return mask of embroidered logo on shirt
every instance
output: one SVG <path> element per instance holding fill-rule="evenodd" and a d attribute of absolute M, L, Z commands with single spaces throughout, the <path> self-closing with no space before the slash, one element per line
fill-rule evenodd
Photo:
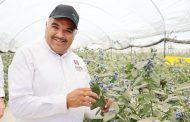
<path fill-rule="evenodd" d="M 79 60 L 73 60 L 73 63 L 74 61 L 76 71 L 82 71 L 83 69 L 83 67 L 81 67 L 78 61 Z"/>
<path fill-rule="evenodd" d="M 84 69 L 80 66 L 75 66 L 76 71 L 82 71 Z"/>
<path fill-rule="evenodd" d="M 76 65 L 80 65 L 79 64 L 78 60 L 73 60 Z"/>

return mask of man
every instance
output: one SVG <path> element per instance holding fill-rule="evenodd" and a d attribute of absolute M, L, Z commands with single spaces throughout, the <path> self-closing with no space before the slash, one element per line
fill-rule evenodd
<path fill-rule="evenodd" d="M 45 40 L 34 45 L 22 48 L 17 51 L 9 68 L 9 100 L 10 108 L 15 116 L 18 122 L 82 122 L 84 119 L 84 117 L 95 118 L 96 111 L 91 111 L 90 108 L 91 104 L 95 102 L 98 97 L 89 87 L 89 83 L 90 79 L 87 69 L 84 62 L 75 54 L 68 49 L 72 43 L 76 34 L 77 29 L 79 20 L 79 16 L 75 10 L 72 6 L 64 5 L 58 5 L 51 13 L 48 20 L 46 24 L 45 36 Z M 105 108 L 103 112 L 107 111 L 111 103 L 112 102 L 108 101 Z"/>
<path fill-rule="evenodd" d="M 1 119 L 4 113 L 5 106 L 4 101 L 4 94 L 5 96 L 4 91 L 4 77 L 3 64 L 1 57 L 0 55 L 0 117 Z"/>

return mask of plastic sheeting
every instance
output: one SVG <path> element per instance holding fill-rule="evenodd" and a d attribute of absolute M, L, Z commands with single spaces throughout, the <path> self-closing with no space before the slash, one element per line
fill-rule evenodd
<path fill-rule="evenodd" d="M 165 37 L 169 37 L 179 39 L 190 39 L 190 0 L 34 0 L 30 1 L 26 0 L 0 0 L 0 46 L 0 50 L 5 51 L 10 50 L 14 50 L 18 47 L 24 44 L 29 44 L 38 40 L 42 39 L 44 35 L 45 23 L 50 13 L 56 5 L 60 4 L 64 4 L 73 5 L 78 12 L 80 17 L 79 25 L 79 29 L 73 45 L 71 46 L 74 48 L 82 47 L 86 46 L 91 47 L 99 47 L 103 48 L 114 47 L 122 47 L 126 46 L 130 44 L 135 44 L 142 45 L 157 41 L 161 38 Z"/>

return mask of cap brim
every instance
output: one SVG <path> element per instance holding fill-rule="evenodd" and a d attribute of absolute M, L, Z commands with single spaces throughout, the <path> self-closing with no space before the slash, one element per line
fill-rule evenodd
<path fill-rule="evenodd" d="M 52 16 L 50 17 L 55 19 L 62 18 L 66 18 L 70 19 L 73 23 L 75 26 L 77 30 L 78 28 L 76 24 L 72 18 L 67 16 Z"/>

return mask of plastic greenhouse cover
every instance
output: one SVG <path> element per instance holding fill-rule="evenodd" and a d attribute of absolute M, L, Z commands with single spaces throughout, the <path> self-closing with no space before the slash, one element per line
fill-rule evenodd
<path fill-rule="evenodd" d="M 43 39 L 45 26 L 46 21 L 50 13 L 56 5 L 61 4 L 66 4 L 74 6 L 78 12 L 80 17 L 79 25 L 79 29 L 76 37 L 72 47 L 75 48 L 87 46 L 88 47 L 96 47 L 105 48 L 117 46 L 123 47 L 131 44 L 135 44 L 142 45 L 157 41 L 164 37 L 169 37 L 179 39 L 190 39 L 190 0 L 30 0 L 0 0 L 0 18 L 1 16 L 0 25 L 0 50 L 5 51 L 10 50 L 14 51 L 18 47 L 24 44 L 29 44 L 38 40 Z"/>

